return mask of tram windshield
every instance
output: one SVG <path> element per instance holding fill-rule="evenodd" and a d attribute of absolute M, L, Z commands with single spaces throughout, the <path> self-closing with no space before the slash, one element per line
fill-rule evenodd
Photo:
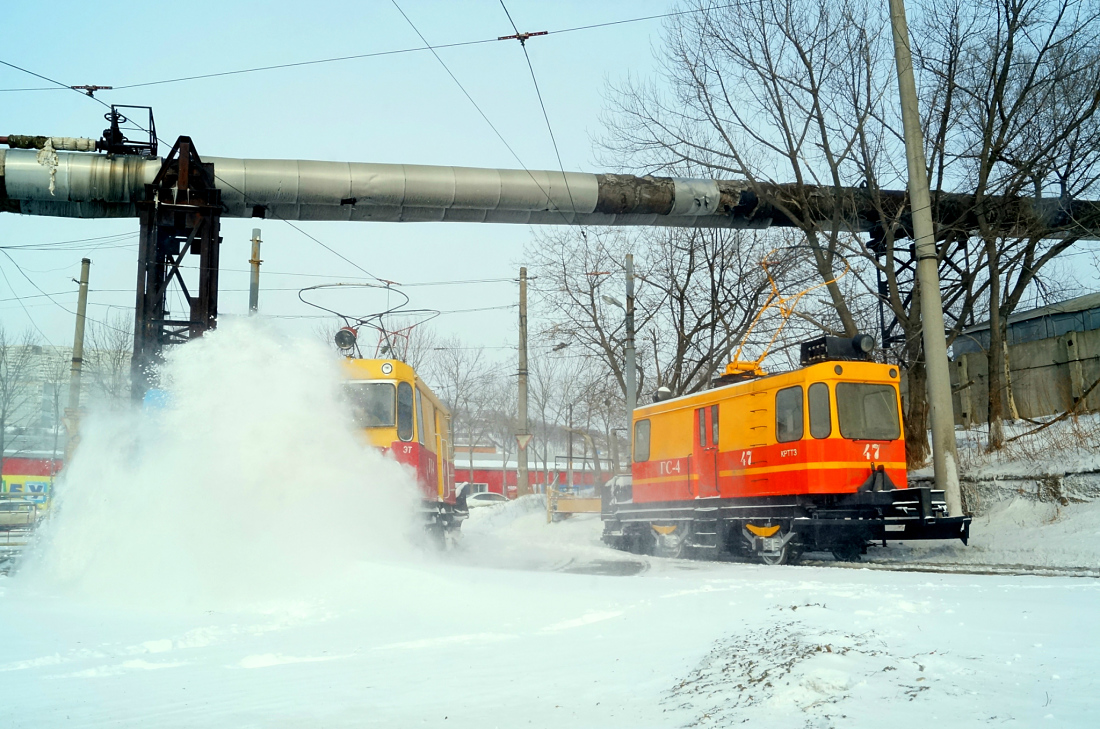
<path fill-rule="evenodd" d="M 836 388 L 836 398 L 838 418 L 841 434 L 844 438 L 859 440 L 894 440 L 900 437 L 900 423 L 896 390 L 890 385 L 859 383 L 837 383 Z"/>
<path fill-rule="evenodd" d="M 393 427 L 395 423 L 396 390 L 392 382 L 353 382 L 345 384 L 345 391 L 351 404 L 355 421 L 358 426 L 367 428 L 376 427 Z"/>

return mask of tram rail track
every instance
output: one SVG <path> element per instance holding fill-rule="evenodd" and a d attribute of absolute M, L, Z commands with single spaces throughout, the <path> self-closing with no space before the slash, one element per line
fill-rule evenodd
<path fill-rule="evenodd" d="M 1045 566 L 1016 564 L 980 564 L 957 562 L 932 563 L 926 562 L 843 562 L 830 560 L 802 559 L 796 564 L 806 566 L 848 569 L 863 569 L 883 571 L 916 572 L 935 574 L 960 574 L 990 576 L 1028 576 L 1051 577 L 1074 577 L 1100 579 L 1100 567 Z"/>

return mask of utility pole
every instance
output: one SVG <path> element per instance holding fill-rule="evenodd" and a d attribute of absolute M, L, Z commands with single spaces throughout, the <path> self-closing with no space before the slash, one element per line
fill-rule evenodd
<path fill-rule="evenodd" d="M 567 475 L 567 484 L 570 491 L 572 491 L 574 483 L 573 470 L 573 451 L 572 447 L 573 437 L 573 425 L 572 420 L 573 406 L 571 403 L 568 407 L 568 423 L 567 430 L 568 436 Z"/>
<path fill-rule="evenodd" d="M 949 515 L 962 515 L 961 493 L 959 484 L 953 410 L 942 304 L 938 272 L 938 262 L 920 120 L 905 9 L 903 0 L 889 0 L 909 177 L 908 187 L 917 262 L 917 275 L 919 284 L 923 342 L 927 375 L 927 387 L 930 411 L 935 482 L 938 489 L 944 489 Z"/>
<path fill-rule="evenodd" d="M 74 340 L 72 355 L 68 405 L 69 409 L 74 412 L 80 407 L 80 385 L 83 357 L 83 346 L 85 329 L 90 263 L 90 259 L 82 258 L 81 268 Z"/>
<path fill-rule="evenodd" d="M 252 241 L 251 257 L 249 261 L 251 268 L 251 274 L 249 294 L 249 315 L 257 314 L 258 308 L 259 282 L 260 265 L 262 262 L 260 258 L 260 250 L 261 244 L 260 233 L 260 229 L 253 229 L 252 234 Z"/>
<path fill-rule="evenodd" d="M 636 365 L 635 357 L 634 278 L 633 255 L 627 254 L 625 267 L 626 287 L 625 325 L 626 329 L 625 366 L 627 421 L 628 425 L 632 422 L 633 412 L 637 404 Z"/>
<path fill-rule="evenodd" d="M 81 377 L 83 358 L 83 347 L 86 319 L 90 259 L 82 258 L 81 268 L 73 349 L 72 354 L 68 404 L 66 411 L 65 423 L 67 431 L 65 461 L 68 464 L 78 436 Z"/>
<path fill-rule="evenodd" d="M 527 269 L 521 266 L 519 277 L 519 343 L 518 366 L 518 401 L 517 460 L 517 498 L 530 494 L 528 467 L 527 447 L 531 439 L 528 428 L 528 369 L 527 346 Z"/>

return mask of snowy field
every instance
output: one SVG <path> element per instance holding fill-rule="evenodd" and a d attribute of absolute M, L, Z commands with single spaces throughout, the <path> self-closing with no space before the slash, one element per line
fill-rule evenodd
<path fill-rule="evenodd" d="M 1078 577 L 948 574 L 663 560 L 615 552 L 599 543 L 599 519 L 587 516 L 547 525 L 536 498 L 474 511 L 458 549 L 443 554 L 425 551 L 411 538 L 412 486 L 406 473 L 356 439 L 339 398 L 339 373 L 318 346 L 280 340 L 255 326 L 228 326 L 174 352 L 165 374 L 173 399 L 164 411 L 102 415 L 85 423 L 80 449 L 57 487 L 56 511 L 9 575 L 0 577 L 0 727 L 727 727 L 845 727 L 1095 726 L 1100 648 L 1100 579 Z M 974 524 L 974 548 L 932 547 L 921 559 L 1026 562 L 1094 566 L 1100 521 L 1095 504 L 1006 503 Z M 871 560 L 913 559 L 918 549 L 908 545 L 869 553 Z"/>
<path fill-rule="evenodd" d="M 5 726 L 242 727 L 360 726 L 717 727 L 746 722 L 761 727 L 1078 726 L 1095 726 L 1100 581 L 1089 579 L 944 575 L 671 561 L 621 554 L 599 546 L 591 517 L 547 526 L 543 514 L 512 509 L 475 512 L 460 550 L 444 555 L 354 561 L 318 581 L 302 580 L 261 601 L 208 599 L 189 604 L 169 600 L 133 606 L 104 594 L 79 600 L 22 588 L 20 575 L 0 580 L 0 713 Z"/>

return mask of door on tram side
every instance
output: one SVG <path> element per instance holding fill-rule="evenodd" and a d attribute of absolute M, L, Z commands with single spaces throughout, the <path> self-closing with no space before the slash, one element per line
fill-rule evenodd
<path fill-rule="evenodd" d="M 715 404 L 695 409 L 695 434 L 692 460 L 696 477 L 696 497 L 701 498 L 718 496 L 718 470 L 717 465 L 719 430 L 718 418 L 719 406 Z"/>

